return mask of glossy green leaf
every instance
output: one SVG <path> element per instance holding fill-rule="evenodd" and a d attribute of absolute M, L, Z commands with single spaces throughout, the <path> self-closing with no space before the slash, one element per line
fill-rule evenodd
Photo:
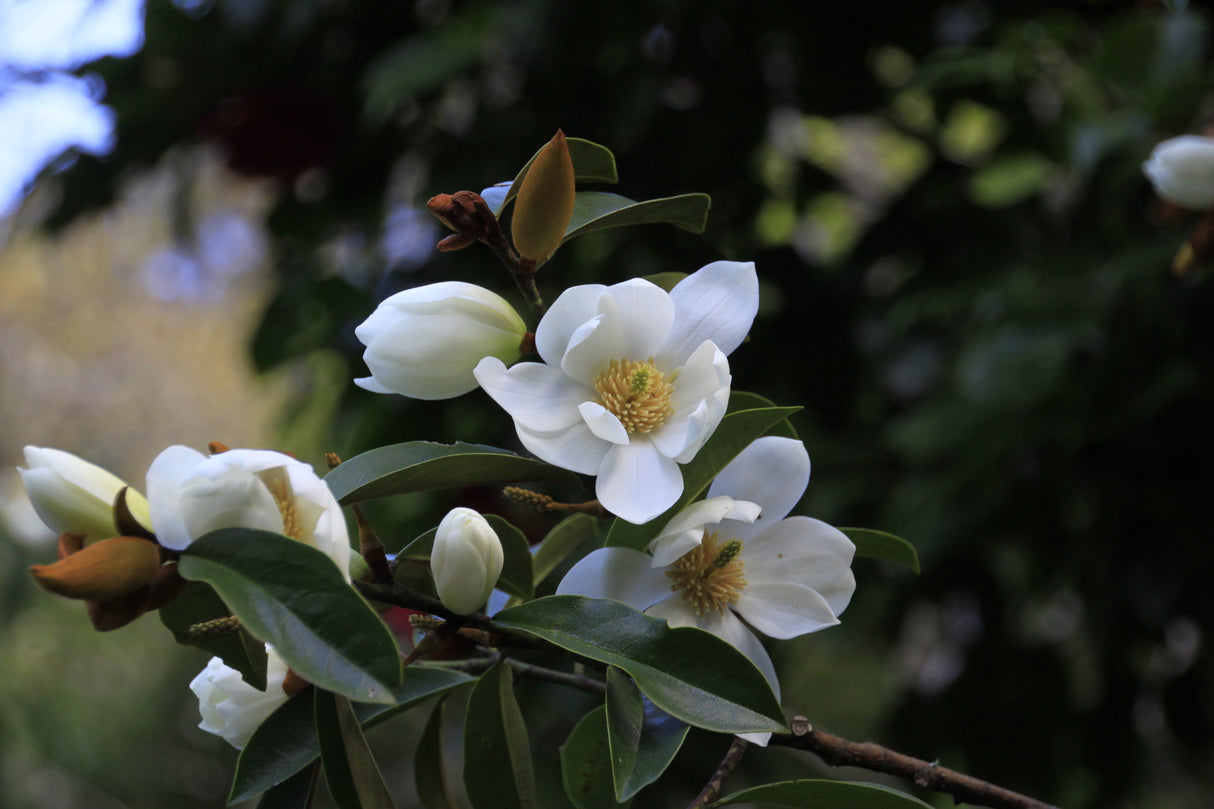
<path fill-rule="evenodd" d="M 346 460 L 326 475 L 325 481 L 339 502 L 346 505 L 397 494 L 485 485 L 500 485 L 525 481 L 550 480 L 578 483 L 577 477 L 571 473 L 540 461 L 522 457 L 506 450 L 489 446 L 458 443 L 452 445 L 415 441 L 380 447 Z"/>
<path fill-rule="evenodd" d="M 748 445 L 757 438 L 766 434 L 800 407 L 764 407 L 727 413 L 714 433 L 691 461 L 681 467 L 685 490 L 676 504 L 654 520 L 642 525 L 635 525 L 618 518 L 614 521 L 605 541 L 605 546 L 623 546 L 640 550 L 646 548 L 664 526 L 682 509 L 707 489 L 713 478 Z"/>
<path fill-rule="evenodd" d="M 820 809 L 825 806 L 831 809 L 931 809 L 930 805 L 911 796 L 887 787 L 873 784 L 811 779 L 805 779 L 758 786 L 732 793 L 712 803 L 709 807 L 716 807 L 738 803 L 745 803 L 763 807 L 786 807 L 790 809 Z"/>
<path fill-rule="evenodd" d="M 285 780 L 317 760 L 320 751 L 315 731 L 315 713 L 311 689 L 305 689 L 282 705 L 257 728 L 238 758 L 229 799 L 230 803 L 250 798 Z M 413 665 L 404 670 L 401 684 L 393 691 L 397 704 L 354 703 L 354 710 L 361 726 L 370 727 L 423 701 L 445 693 L 472 680 L 469 675 L 459 672 Z"/>
<path fill-rule="evenodd" d="M 620 801 L 627 801 L 643 788 L 657 780 L 667 768 L 681 747 L 689 729 L 688 725 L 659 709 L 641 693 L 634 681 L 613 666 L 607 670 L 606 720 L 612 759 L 615 797 Z"/>
<path fill-rule="evenodd" d="M 218 635 L 202 637 L 189 632 L 190 627 L 230 616 L 232 612 L 210 586 L 201 581 L 188 582 L 181 595 L 158 611 L 162 622 L 178 643 L 199 648 L 222 659 L 226 665 L 240 672 L 243 680 L 258 690 L 265 690 L 267 661 L 264 643 L 255 639 L 243 628 L 236 632 L 226 632 Z"/>
<path fill-rule="evenodd" d="M 575 513 L 554 526 L 541 542 L 533 557 L 533 584 L 538 587 L 543 580 L 556 570 L 571 552 L 594 535 L 599 530 L 599 521 L 585 514 Z"/>
<path fill-rule="evenodd" d="M 577 809 L 613 809 L 625 805 L 616 801 L 612 777 L 612 753 L 608 739 L 604 705 L 600 705 L 590 711 L 575 726 L 566 741 L 560 748 L 561 771 L 566 795 Z"/>
<path fill-rule="evenodd" d="M 365 738 L 350 701 L 343 696 L 320 689 L 315 689 L 314 705 L 317 735 L 329 791 L 339 809 L 395 809 L 393 801 Z"/>
<path fill-rule="evenodd" d="M 638 202 L 616 194 L 594 191 L 577 192 L 571 218 L 562 241 L 566 241 L 591 232 L 614 228 L 650 224 L 669 224 L 692 233 L 702 233 L 706 226 L 711 200 L 708 195 L 700 193 L 687 194 Z"/>
<path fill-rule="evenodd" d="M 907 540 L 889 533 L 872 529 L 858 528 L 838 528 L 856 545 L 856 556 L 881 559 L 901 564 L 917 574 L 920 573 L 920 563 L 915 549 Z"/>
<path fill-rule="evenodd" d="M 727 414 L 742 411 L 778 407 L 775 402 L 759 394 L 747 391 L 732 390 L 730 396 L 727 408 Z M 767 436 L 777 436 L 798 439 L 799 435 L 789 419 L 785 418 L 776 423 L 762 435 Z"/>
<path fill-rule="evenodd" d="M 194 541 L 183 551 L 179 564 L 182 577 L 208 582 L 254 636 L 272 644 L 297 674 L 311 683 L 363 702 L 395 702 L 392 689 L 401 682 L 400 653 L 391 633 L 372 607 L 347 583 L 327 555 L 303 543 L 272 532 L 235 528 L 214 531 Z"/>
<path fill-rule="evenodd" d="M 784 715 L 765 678 L 748 658 L 725 641 L 695 628 L 669 628 L 666 621 L 652 618 L 620 602 L 562 595 L 541 598 L 498 612 L 494 622 L 528 632 L 576 654 L 617 667 L 631 675 L 641 690 L 660 708 L 686 722 L 709 730 L 731 733 L 784 730 Z"/>
<path fill-rule="evenodd" d="M 432 712 L 425 725 L 414 754 L 414 783 L 422 806 L 426 809 L 460 809 L 460 803 L 450 792 L 446 778 L 443 753 L 442 729 L 446 712 L 446 700 L 441 700 Z"/>
<path fill-rule="evenodd" d="M 312 801 L 320 766 L 318 762 L 312 766 L 303 769 L 266 791 L 257 805 L 257 809 L 308 809 Z"/>
<path fill-rule="evenodd" d="M 464 787 L 474 809 L 529 809 L 535 805 L 536 791 L 527 731 L 513 691 L 513 678 L 510 666 L 499 662 L 481 676 L 469 696 L 464 731 Z"/>
<path fill-rule="evenodd" d="M 502 543 L 504 557 L 502 572 L 496 588 L 519 598 L 530 598 L 534 591 L 533 585 L 532 558 L 529 544 L 524 534 L 509 521 L 497 515 L 484 515 Z M 426 559 L 430 557 L 437 528 L 424 533 L 408 543 L 396 556 L 414 559 Z"/>
<path fill-rule="evenodd" d="M 568 137 L 566 141 L 573 163 L 575 180 L 582 182 L 616 183 L 618 178 L 615 160 L 610 150 L 601 145 L 584 139 Z M 519 186 L 534 161 L 544 148 L 540 148 L 517 174 L 513 181 L 501 183 L 482 190 L 481 195 L 495 215 L 500 216 L 506 205 L 517 196 Z"/>

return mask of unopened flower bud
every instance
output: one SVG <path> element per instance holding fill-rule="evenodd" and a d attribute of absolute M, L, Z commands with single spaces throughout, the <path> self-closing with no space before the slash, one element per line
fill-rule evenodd
<path fill-rule="evenodd" d="M 511 233 L 515 248 L 522 258 L 538 264 L 551 256 L 562 242 L 572 216 L 575 202 L 575 173 L 570 152 L 563 132 L 559 131 L 535 156 L 520 184 L 511 223 Z"/>
<path fill-rule="evenodd" d="M 128 595 L 148 585 L 156 575 L 160 567 L 159 547 L 149 540 L 132 537 L 114 537 L 95 542 L 49 565 L 35 565 L 30 568 L 31 574 L 42 587 L 52 592 L 71 598 L 102 602 Z"/>
<path fill-rule="evenodd" d="M 431 553 L 431 568 L 440 601 L 451 611 L 460 614 L 469 614 L 485 603 L 496 584 L 504 564 L 504 554 L 500 540 L 486 519 L 473 509 L 458 507 L 449 512 L 439 524 Z"/>
<path fill-rule="evenodd" d="M 521 317 L 507 301 L 493 292 L 472 284 L 451 281 L 436 283 L 402 291 L 386 299 L 356 330 L 356 336 L 367 346 L 363 357 L 373 376 L 354 380 L 361 387 L 377 393 L 396 393 L 417 399 L 432 400 L 451 398 L 468 392 L 478 386 L 472 371 L 482 358 L 493 356 L 508 364 L 518 358 L 527 329 Z"/>
<path fill-rule="evenodd" d="M 1163 141 L 1155 147 L 1149 158 L 1143 165 L 1143 170 L 1161 198 L 1180 207 L 1195 210 L 1206 210 L 1214 207 L 1214 137 L 1187 135 Z"/>
<path fill-rule="evenodd" d="M 113 537 L 121 533 L 114 520 L 114 505 L 120 491 L 127 486 L 126 482 L 106 470 L 67 452 L 55 449 L 27 446 L 23 450 L 28 468 L 18 468 L 30 501 L 39 517 L 52 531 L 61 534 L 67 532 L 84 535 L 91 541 Z M 132 516 L 145 528 L 151 527 L 146 499 L 136 491 L 127 488 L 126 507 Z"/>
<path fill-rule="evenodd" d="M 191 682 L 189 686 L 199 700 L 199 707 L 202 720 L 199 726 L 202 730 L 221 736 L 237 749 L 242 749 L 259 725 L 305 683 L 291 673 L 282 657 L 267 643 L 267 659 L 266 690 L 261 691 L 246 683 L 239 672 L 223 663 L 221 658 L 213 657 L 205 668 Z"/>

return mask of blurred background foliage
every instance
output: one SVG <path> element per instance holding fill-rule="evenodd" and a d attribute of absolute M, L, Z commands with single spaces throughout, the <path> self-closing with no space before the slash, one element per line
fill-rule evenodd
<path fill-rule="evenodd" d="M 505 181 L 558 129 L 611 147 L 621 170 L 618 191 L 637 200 L 703 190 L 714 199 L 703 237 L 657 226 L 594 234 L 567 244 L 540 275 L 549 300 L 568 284 L 694 269 L 716 258 L 757 261 L 764 301 L 750 341 L 732 356 L 735 387 L 806 408 L 793 419 L 815 463 L 804 510 L 834 523 L 886 529 L 912 540 L 924 561 L 922 576 L 860 560 L 857 595 L 840 628 L 776 646 L 788 708 L 843 736 L 871 739 L 1067 807 L 1198 807 L 1214 802 L 1214 601 L 1208 461 L 1214 447 L 1214 282 L 1205 264 L 1180 277 L 1168 267 L 1198 219 L 1155 200 L 1139 166 L 1156 141 L 1212 123 L 1210 23 L 1201 12 L 1155 3 L 927 1 L 873 6 L 796 0 L 559 3 L 554 0 L 147 0 L 144 48 L 80 68 L 101 78 L 118 123 L 115 151 L 66 161 L 44 175 L 12 220 L 0 262 L 2 456 L 11 468 L 27 442 L 70 449 L 139 482 L 149 460 L 167 443 L 276 445 L 317 464 L 326 450 L 347 456 L 400 439 L 468 440 L 517 447 L 507 418 L 481 393 L 433 404 L 365 393 L 349 381 L 367 373 L 352 329 L 391 292 L 452 277 L 508 291 L 508 277 L 487 249 L 435 253 L 442 229 L 423 208 L 428 196 Z M 0 543 L 0 804 L 23 806 L 221 806 L 234 751 L 198 730 L 187 683 L 203 657 L 170 647 L 154 616 L 109 636 L 93 635 L 81 610 L 34 591 L 23 570 L 51 554 L 28 527 L 10 479 L 4 543 Z M 372 512 L 382 535 L 401 544 L 435 523 L 454 495 L 381 504 Z M 638 799 L 638 807 L 685 803 L 714 769 L 720 744 L 692 736 L 670 791 Z M 419 723 L 395 722 L 371 734 L 402 790 Z M 753 752 L 737 780 L 819 772 L 799 754 Z M 528 715 L 549 753 L 572 724 L 552 712 Z M 459 502 L 502 511 L 492 492 L 464 492 Z"/>

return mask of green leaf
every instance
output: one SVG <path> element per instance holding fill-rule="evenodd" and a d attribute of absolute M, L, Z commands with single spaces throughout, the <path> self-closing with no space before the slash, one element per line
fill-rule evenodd
<path fill-rule="evenodd" d="M 442 699 L 435 707 L 426 723 L 414 754 L 414 775 L 415 787 L 422 805 L 426 809 L 459 809 L 460 804 L 450 792 L 445 777 L 445 769 L 443 759 L 442 728 L 444 723 L 446 700 Z"/>
<path fill-rule="evenodd" d="M 539 545 L 533 557 L 533 583 L 536 587 L 555 570 L 570 553 L 583 543 L 595 535 L 599 526 L 598 520 L 585 514 L 576 513 L 566 518 L 552 528 Z"/>
<path fill-rule="evenodd" d="M 314 705 L 317 735 L 329 791 L 339 809 L 395 809 L 393 801 L 363 734 L 350 701 L 343 696 L 321 689 L 315 689 Z"/>
<path fill-rule="evenodd" d="M 881 559 L 901 564 L 917 574 L 921 572 L 920 565 L 916 550 L 910 542 L 890 533 L 867 528 L 838 528 L 856 545 L 856 556 Z"/>
<path fill-rule="evenodd" d="M 618 179 L 616 164 L 613 154 L 607 147 L 584 139 L 567 137 L 566 141 L 573 163 L 575 180 L 581 182 L 617 183 Z M 536 158 L 543 150 L 543 146 L 532 157 L 511 182 L 498 184 L 482 190 L 481 195 L 495 215 L 500 216 L 506 205 L 517 196 L 519 186 Z"/>
<path fill-rule="evenodd" d="M 534 591 L 531 553 L 529 544 L 524 534 L 505 518 L 492 514 L 484 516 L 494 530 L 502 544 L 504 556 L 502 572 L 496 587 L 513 596 L 526 599 L 531 598 Z M 437 531 L 435 527 L 412 540 L 397 554 L 398 558 L 426 559 L 430 557 Z"/>
<path fill-rule="evenodd" d="M 562 242 L 593 232 L 613 228 L 660 223 L 669 224 L 694 233 L 702 233 L 706 226 L 711 200 L 709 196 L 701 193 L 687 194 L 639 202 L 616 194 L 594 191 L 583 191 L 576 194 L 573 212 Z"/>
<path fill-rule="evenodd" d="M 535 806 L 536 792 L 530 752 L 530 744 L 523 718 L 513 692 L 513 678 L 510 666 L 499 662 L 483 674 L 473 688 L 468 701 L 464 732 L 464 785 L 469 799 L 475 809 L 530 809 Z"/>
<path fill-rule="evenodd" d="M 600 705 L 590 711 L 577 723 L 564 744 L 560 748 L 561 772 L 566 795 L 577 809 L 615 809 L 624 805 L 615 800 L 612 777 L 612 753 L 608 739 L 605 707 Z"/>
<path fill-rule="evenodd" d="M 681 467 L 685 490 L 676 504 L 654 520 L 642 525 L 635 525 L 619 518 L 614 521 L 605 540 L 605 547 L 618 546 L 645 549 L 670 519 L 707 489 L 712 480 L 725 466 L 754 440 L 762 436 L 800 409 L 796 407 L 765 407 L 727 413 L 714 433 L 691 461 Z"/>
<path fill-rule="evenodd" d="M 635 683 L 618 669 L 611 666 L 607 671 L 606 719 L 612 759 L 615 796 L 619 801 L 627 801 L 643 788 L 658 779 L 666 769 L 683 744 L 689 729 L 688 725 L 659 709 L 641 693 Z"/>
<path fill-rule="evenodd" d="M 257 805 L 257 809 L 307 809 L 311 805 L 320 763 L 303 769 L 266 791 Z"/>
<path fill-rule="evenodd" d="M 731 390 L 729 401 L 727 407 L 727 414 L 742 411 L 778 407 L 773 401 L 759 394 L 747 391 Z M 785 418 L 768 429 L 763 435 L 767 437 L 771 435 L 790 438 L 799 439 L 799 435 L 789 419 Z"/>
<path fill-rule="evenodd" d="M 297 674 L 311 683 L 364 702 L 394 702 L 392 690 L 400 681 L 400 656 L 394 637 L 371 606 L 348 584 L 328 556 L 303 543 L 272 532 L 239 528 L 214 530 L 193 542 L 183 551 L 178 567 L 183 578 L 208 582 L 254 636 L 272 644 Z"/>
<path fill-rule="evenodd" d="M 710 808 L 735 803 L 747 803 L 771 807 L 788 807 L 792 809 L 819 809 L 824 806 L 833 809 L 931 809 L 930 805 L 913 797 L 884 786 L 873 784 L 810 779 L 769 784 L 745 789 L 726 796 L 710 804 Z"/>
<path fill-rule="evenodd" d="M 397 494 L 486 485 L 500 485 L 524 481 L 549 480 L 580 483 L 575 474 L 540 461 L 522 457 L 503 449 L 460 442 L 452 445 L 415 441 L 380 447 L 344 461 L 326 475 L 325 481 L 341 504 L 346 505 Z"/>
<path fill-rule="evenodd" d="M 576 654 L 617 667 L 631 675 L 641 689 L 659 708 L 690 724 L 713 731 L 733 733 L 785 730 L 783 713 L 764 676 L 745 655 L 721 639 L 695 628 L 669 628 L 665 620 L 654 619 L 620 602 L 565 595 L 540 598 L 498 613 L 494 622 L 528 632 Z"/>
<path fill-rule="evenodd" d="M 314 699 L 309 690 L 305 689 L 282 705 L 257 728 L 238 758 L 229 800 L 229 804 L 250 798 L 285 780 L 317 760 L 320 751 L 315 731 Z M 401 685 L 394 690 L 395 705 L 355 703 L 354 710 L 362 726 L 371 727 L 427 699 L 441 695 L 472 680 L 470 676 L 460 672 L 414 666 L 404 669 Z"/>
<path fill-rule="evenodd" d="M 230 616 L 231 611 L 213 588 L 202 582 L 188 582 L 181 595 L 158 611 L 162 622 L 178 643 L 199 648 L 221 658 L 227 666 L 240 672 L 244 681 L 258 690 L 265 691 L 267 660 L 264 643 L 253 638 L 243 627 L 238 632 L 228 632 L 216 636 L 200 637 L 189 632 L 190 627 Z"/>

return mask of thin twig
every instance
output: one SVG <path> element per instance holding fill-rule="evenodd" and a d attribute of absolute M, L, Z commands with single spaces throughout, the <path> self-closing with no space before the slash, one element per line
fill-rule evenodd
<path fill-rule="evenodd" d="M 804 716 L 791 719 L 792 734 L 773 734 L 770 743 L 811 751 L 831 766 L 853 766 L 906 778 L 921 787 L 952 796 L 955 801 L 999 809 L 1058 809 L 1051 805 L 973 777 L 895 751 L 871 742 L 855 742 L 814 728 Z"/>
<path fill-rule="evenodd" d="M 703 789 L 689 805 L 687 809 L 699 809 L 709 804 L 717 798 L 721 791 L 725 781 L 738 765 L 748 745 L 746 741 L 735 735 L 730 746 L 717 769 Z"/>
<path fill-rule="evenodd" d="M 600 695 L 606 694 L 606 684 L 602 681 L 577 673 L 560 671 L 526 663 L 512 659 L 507 659 L 510 665 L 519 676 L 550 682 Z"/>

